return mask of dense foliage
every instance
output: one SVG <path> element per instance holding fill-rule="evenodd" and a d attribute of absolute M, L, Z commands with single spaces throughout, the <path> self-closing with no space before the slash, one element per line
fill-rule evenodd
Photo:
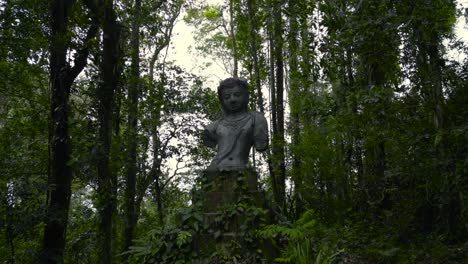
<path fill-rule="evenodd" d="M 259 172 L 262 188 L 269 202 L 270 221 L 262 220 L 268 212 L 249 203 L 240 202 L 225 210 L 225 215 L 218 220 L 220 226 L 239 213 L 245 216 L 243 239 L 250 246 L 269 240 L 277 250 L 276 263 L 462 263 L 468 260 L 468 45 L 456 34 L 455 27 L 463 18 L 468 19 L 467 7 L 454 0 L 407 1 L 381 0 L 320 0 L 316 1 L 256 0 L 194 1 L 108 0 L 58 1 L 0 0 L 0 262 L 11 263 L 184 263 L 202 259 L 193 249 L 193 242 L 204 227 L 203 218 L 196 202 L 200 176 L 213 153 L 201 145 L 200 129 L 221 114 L 214 87 L 206 87 L 205 80 L 165 59 L 176 21 L 181 20 L 194 28 L 196 53 L 222 65 L 229 75 L 245 78 L 251 85 L 251 109 L 265 113 L 270 125 L 270 148 L 265 155 L 253 154 L 251 162 Z M 212 263 L 268 263 L 268 258 L 250 247 L 215 250 L 209 258 Z"/>

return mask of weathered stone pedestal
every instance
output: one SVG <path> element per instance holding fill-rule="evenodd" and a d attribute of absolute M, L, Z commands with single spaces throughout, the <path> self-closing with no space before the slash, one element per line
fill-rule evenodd
<path fill-rule="evenodd" d="M 200 255 L 209 256 L 213 256 L 213 254 L 220 254 L 224 257 L 244 255 L 253 261 L 248 263 L 255 263 L 254 259 L 254 255 L 266 257 L 268 249 L 265 246 L 265 241 L 255 238 L 255 231 L 261 224 L 265 224 L 267 220 L 265 212 L 265 200 L 263 192 L 258 190 L 256 172 L 252 170 L 244 170 L 242 171 L 206 171 L 202 177 L 201 200 L 201 209 L 203 213 L 204 232 L 194 237 L 194 242 L 193 247 Z M 223 262 L 212 262 L 215 263 L 225 263 Z"/>
<path fill-rule="evenodd" d="M 255 171 L 251 170 L 244 170 L 242 171 L 206 171 L 202 177 L 202 190 L 205 195 L 203 207 L 205 212 L 212 212 L 224 208 L 229 205 L 233 205 L 243 199 L 251 199 L 260 208 L 264 200 L 262 194 L 258 191 L 257 180 L 257 175 Z"/>

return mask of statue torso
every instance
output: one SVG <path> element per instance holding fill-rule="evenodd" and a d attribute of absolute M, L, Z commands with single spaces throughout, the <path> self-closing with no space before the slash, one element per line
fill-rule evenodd
<path fill-rule="evenodd" d="M 209 138 L 215 144 L 217 144 L 217 154 L 211 163 L 209 169 L 238 170 L 244 169 L 247 167 L 250 149 L 255 144 L 257 148 L 263 150 L 263 146 L 258 148 L 257 145 L 263 145 L 267 146 L 268 142 L 268 138 L 266 122 L 265 118 L 261 114 L 253 112 L 246 112 L 245 114 L 234 119 L 223 118 L 214 122 L 205 128 Z M 265 135 L 264 140 L 260 137 L 257 135 Z M 254 141 L 259 141 L 259 144 L 258 144 Z"/>

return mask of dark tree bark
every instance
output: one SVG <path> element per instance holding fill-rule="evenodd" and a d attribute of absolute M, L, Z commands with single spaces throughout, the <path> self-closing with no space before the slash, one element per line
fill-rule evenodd
<path fill-rule="evenodd" d="M 269 84 L 270 100 L 271 122 L 272 146 L 269 151 L 267 159 L 270 176 L 272 183 L 273 197 L 277 203 L 278 192 L 278 181 L 273 158 L 274 153 L 273 143 L 274 138 L 273 136 L 277 134 L 277 105 L 276 94 L 275 71 L 275 56 L 274 58 L 275 50 L 275 40 L 274 31 L 273 24 L 274 26 L 273 18 L 269 15 L 267 27 L 269 40 Z M 267 10 L 272 13 L 272 8 L 271 4 L 267 2 Z"/>
<path fill-rule="evenodd" d="M 131 41 L 131 66 L 130 70 L 129 99 L 128 128 L 128 148 L 127 165 L 126 182 L 125 205 L 125 216 L 124 251 L 128 250 L 134 236 L 134 231 L 136 227 L 137 217 L 135 207 L 136 178 L 137 176 L 137 143 L 138 102 L 140 85 L 140 60 L 139 55 L 140 47 L 140 32 L 141 6 L 141 0 L 135 0 L 134 12 L 132 24 Z"/>
<path fill-rule="evenodd" d="M 14 233 L 14 227 L 13 227 L 8 223 L 13 223 L 12 215 L 10 213 L 6 213 L 5 220 L 6 225 L 5 227 L 6 231 L 5 233 L 8 245 L 10 250 L 10 255 L 9 262 L 7 263 L 14 264 L 15 264 L 16 260 L 15 247 L 15 241 L 16 236 Z M 6 200 L 6 199 L 2 201 L 2 206 L 7 206 L 7 211 L 9 211 L 13 210 Z"/>
<path fill-rule="evenodd" d="M 250 50 L 253 62 L 253 67 L 255 82 L 255 88 L 257 95 L 257 107 L 258 111 L 264 113 L 263 99 L 263 95 L 261 89 L 261 80 L 259 64 L 258 59 L 258 43 L 256 29 L 257 23 L 255 17 L 254 4 L 255 0 L 248 0 L 247 3 L 248 12 L 249 26 L 249 34 Z"/>
<path fill-rule="evenodd" d="M 283 93 L 284 88 L 283 59 L 283 40 L 282 36 L 283 28 L 281 14 L 281 1 L 273 1 L 267 5 L 267 9 L 274 15 L 269 17 L 268 23 L 269 45 L 269 67 L 270 101 L 272 132 L 272 144 L 271 153 L 268 159 L 268 163 L 272 184 L 273 194 L 276 205 L 280 208 L 284 209 L 285 203 L 285 175 L 286 173 L 284 159 L 284 116 Z"/>
<path fill-rule="evenodd" d="M 275 104 L 276 108 L 275 110 L 276 114 L 276 130 L 273 134 L 273 169 L 274 167 L 277 186 L 276 201 L 280 207 L 284 208 L 285 204 L 285 181 L 286 177 L 285 158 L 284 119 L 284 74 L 283 51 L 283 27 L 281 5 L 281 1 L 275 0 L 273 6 L 274 23 L 273 27 L 274 35 L 274 51 L 275 73 L 276 95 L 272 100 L 276 100 Z"/>
<path fill-rule="evenodd" d="M 230 30 L 229 34 L 232 47 L 233 65 L 233 77 L 238 77 L 238 60 L 237 56 L 238 56 L 236 40 L 235 36 L 234 19 L 234 1 L 236 0 L 229 0 L 229 12 L 230 17 L 229 30 Z"/>
<path fill-rule="evenodd" d="M 97 187 L 98 199 L 99 221 L 97 239 L 98 251 L 98 255 L 100 263 L 112 263 L 113 259 L 113 249 L 112 245 L 113 239 L 113 214 L 115 210 L 116 202 L 116 188 L 110 166 L 110 151 L 112 135 L 112 129 L 114 94 L 118 84 L 119 72 L 119 61 L 120 53 L 119 48 L 121 27 L 116 21 L 112 0 L 104 0 L 102 4 L 104 13 L 103 22 L 103 51 L 102 60 L 100 68 L 101 72 L 101 81 L 97 91 L 99 131 L 99 138 L 97 156 L 98 188 Z"/>
<path fill-rule="evenodd" d="M 71 148 L 68 119 L 69 115 L 69 98 L 71 86 L 78 75 L 83 69 L 86 64 L 89 53 L 89 40 L 95 37 L 98 29 L 97 24 L 93 24 L 88 31 L 84 46 L 76 55 L 73 68 L 67 61 L 67 52 L 70 45 L 68 30 L 69 13 L 75 1 L 61 1 L 55 0 L 50 2 L 50 20 L 51 40 L 49 48 L 50 56 L 50 102 L 49 137 L 49 168 L 47 198 L 45 226 L 41 259 L 41 263 L 58 263 L 62 261 L 64 248 L 71 191 L 72 171 L 70 164 Z"/>
<path fill-rule="evenodd" d="M 70 81 L 68 76 L 61 72 L 67 69 L 69 66 L 66 62 L 66 53 L 68 46 L 68 40 L 63 39 L 67 29 L 68 23 L 68 13 L 72 3 L 63 1 L 53 1 L 50 6 L 52 39 L 50 46 L 50 86 L 51 84 L 49 133 L 50 141 L 50 155 L 49 160 L 50 171 L 48 179 L 47 207 L 45 233 L 44 234 L 42 258 L 43 263 L 60 263 L 63 256 L 63 251 L 65 244 L 65 238 L 70 198 L 72 173 L 71 167 L 67 164 L 70 159 L 71 149 L 68 122 L 68 105 L 70 86 Z"/>

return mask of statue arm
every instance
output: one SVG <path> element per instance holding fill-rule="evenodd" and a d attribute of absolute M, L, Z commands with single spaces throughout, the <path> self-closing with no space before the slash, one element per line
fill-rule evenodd
<path fill-rule="evenodd" d="M 216 129 L 217 125 L 215 124 L 218 122 L 214 122 L 205 127 L 205 128 L 202 135 L 202 139 L 205 146 L 212 148 L 216 147 L 217 143 L 216 133 Z"/>
<path fill-rule="evenodd" d="M 255 148 L 259 151 L 263 151 L 267 149 L 269 140 L 268 137 L 268 125 L 266 120 L 263 114 L 255 111 L 254 115 L 255 121 L 254 119 L 255 124 L 254 129 L 254 144 Z"/>

